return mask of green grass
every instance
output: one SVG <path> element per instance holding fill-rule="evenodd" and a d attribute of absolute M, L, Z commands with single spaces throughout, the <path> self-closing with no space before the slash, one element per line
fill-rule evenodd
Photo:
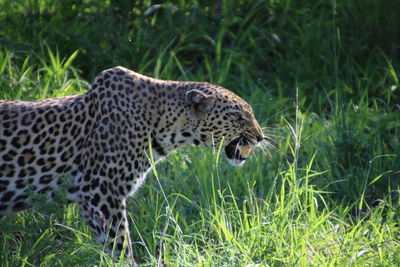
<path fill-rule="evenodd" d="M 107 1 L 1 0 L 0 8 L 0 98 L 28 100 L 81 93 L 87 90 L 95 75 L 102 70 L 117 65 L 122 65 L 144 74 L 164 79 L 208 81 L 231 89 L 251 103 L 258 118 L 276 149 L 258 149 L 242 169 L 229 166 L 218 150 L 186 148 L 169 156 L 163 163 L 159 164 L 142 189 L 129 203 L 132 237 L 136 259 L 152 267 L 162 262 L 178 266 L 400 266 L 400 72 L 399 65 L 400 43 L 400 3 L 393 1 L 358 0 L 316 1 L 196 1 L 182 0 L 163 3 L 160 8 L 151 7 L 151 1 Z M 62 206 L 53 203 L 46 211 L 43 207 L 4 218 L 0 221 L 0 266 L 95 266 L 124 265 L 109 258 L 93 240 L 91 232 L 79 216 L 78 208 L 74 205 Z"/>

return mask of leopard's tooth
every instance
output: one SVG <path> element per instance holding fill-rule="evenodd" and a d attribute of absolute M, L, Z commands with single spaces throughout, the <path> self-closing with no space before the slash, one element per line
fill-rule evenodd
<path fill-rule="evenodd" d="M 250 146 L 245 146 L 241 149 L 241 153 L 243 156 L 247 156 L 251 153 L 252 149 Z"/>

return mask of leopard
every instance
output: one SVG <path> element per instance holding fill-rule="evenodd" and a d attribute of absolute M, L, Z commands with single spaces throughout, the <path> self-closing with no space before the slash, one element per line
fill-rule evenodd
<path fill-rule="evenodd" d="M 113 258 L 122 254 L 132 266 L 136 265 L 128 224 L 127 209 L 127 198 L 134 195 L 143 184 L 152 167 L 151 159 L 157 163 L 174 151 L 185 146 L 199 146 L 212 148 L 220 144 L 229 162 L 234 165 L 243 165 L 255 147 L 260 146 L 266 139 L 262 129 L 256 119 L 252 108 L 247 102 L 231 91 L 220 86 L 205 82 L 171 81 L 148 77 L 123 67 L 119 66 L 105 70 L 98 74 L 88 90 L 82 94 L 29 101 L 13 100 L 0 100 L 0 216 L 4 216 L 30 208 L 33 196 L 41 195 L 51 202 L 55 197 L 57 190 L 63 183 L 63 178 L 68 177 L 67 201 L 79 204 L 81 216 L 93 231 L 96 240 L 106 248 Z"/>

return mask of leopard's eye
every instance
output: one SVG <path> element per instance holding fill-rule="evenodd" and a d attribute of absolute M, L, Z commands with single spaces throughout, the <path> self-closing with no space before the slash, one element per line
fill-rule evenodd
<path fill-rule="evenodd" d="M 233 117 L 233 118 L 239 122 L 245 122 L 248 120 L 244 118 L 240 112 L 230 112 L 229 115 Z"/>
<path fill-rule="evenodd" d="M 243 122 L 248 121 L 240 114 L 242 113 L 236 112 L 235 111 L 234 115 L 236 119 L 240 122 Z"/>
<path fill-rule="evenodd" d="M 244 117 L 243 119 L 243 117 L 240 113 L 238 116 L 238 120 L 242 122 L 247 121 Z"/>

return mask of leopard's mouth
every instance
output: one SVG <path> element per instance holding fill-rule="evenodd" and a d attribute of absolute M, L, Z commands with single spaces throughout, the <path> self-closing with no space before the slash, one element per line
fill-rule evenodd
<path fill-rule="evenodd" d="M 242 136 L 241 136 L 234 139 L 229 143 L 226 145 L 225 149 L 225 153 L 229 160 L 231 164 L 236 165 L 242 165 L 246 160 L 250 154 L 252 150 L 251 142 L 244 137 Z"/>

